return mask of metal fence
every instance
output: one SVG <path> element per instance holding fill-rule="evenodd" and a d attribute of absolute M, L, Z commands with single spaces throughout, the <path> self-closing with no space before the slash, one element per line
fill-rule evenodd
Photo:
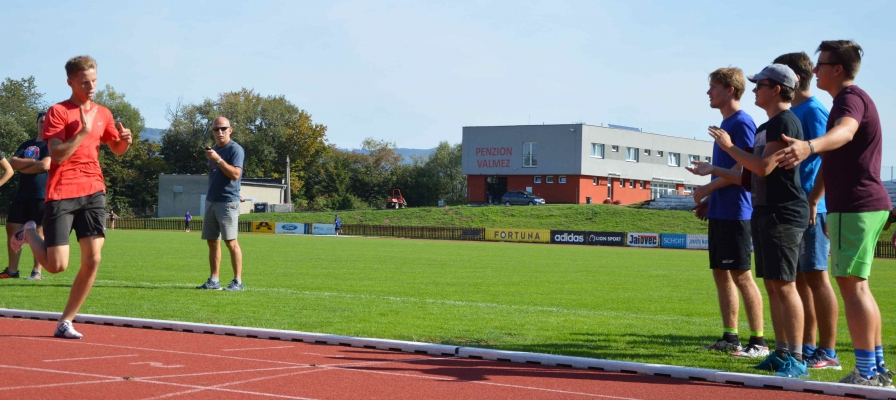
<path fill-rule="evenodd" d="M 341 225 L 342 232 L 347 235 L 376 236 L 430 239 L 449 240 L 484 240 L 485 228 L 466 228 L 444 227 L 410 226 L 366 225 Z"/>
<path fill-rule="evenodd" d="M 165 219 L 143 218 L 120 218 L 115 221 L 115 229 L 134 229 L 157 230 L 184 230 L 185 226 L 184 221 L 179 219 Z M 238 221 L 238 232 L 251 232 L 251 221 Z M 191 230 L 196 231 L 201 231 L 203 226 L 203 220 L 191 220 Z M 107 220 L 107 227 L 110 227 L 110 223 Z"/>

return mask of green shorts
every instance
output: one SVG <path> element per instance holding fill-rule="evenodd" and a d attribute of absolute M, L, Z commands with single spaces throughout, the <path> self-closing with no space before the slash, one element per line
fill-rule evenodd
<path fill-rule="evenodd" d="M 857 276 L 865 279 L 869 278 L 876 245 L 880 234 L 888 218 L 890 211 L 875 211 L 871 212 L 851 213 L 829 213 L 828 226 L 830 235 L 831 259 L 832 269 L 834 276 L 839 277 Z"/>

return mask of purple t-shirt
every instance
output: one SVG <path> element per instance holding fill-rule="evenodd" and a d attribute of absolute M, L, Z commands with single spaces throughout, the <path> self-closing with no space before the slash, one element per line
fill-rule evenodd
<path fill-rule="evenodd" d="M 891 202 L 887 191 L 883 185 L 880 176 L 882 152 L 882 131 L 878 112 L 874 103 L 865 91 L 853 85 L 842 90 L 834 99 L 827 125 L 827 131 L 831 130 L 838 119 L 848 117 L 855 119 L 860 124 L 852 140 L 836 150 L 822 153 L 822 170 L 828 211 L 832 213 L 865 212 L 890 210 Z"/>

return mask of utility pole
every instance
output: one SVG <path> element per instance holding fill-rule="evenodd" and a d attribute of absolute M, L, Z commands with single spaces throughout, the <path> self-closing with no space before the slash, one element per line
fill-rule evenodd
<path fill-rule="evenodd" d="M 286 184 L 287 188 L 286 189 L 285 204 L 291 204 L 291 187 L 290 164 L 290 159 L 287 154 L 286 163 Z"/>

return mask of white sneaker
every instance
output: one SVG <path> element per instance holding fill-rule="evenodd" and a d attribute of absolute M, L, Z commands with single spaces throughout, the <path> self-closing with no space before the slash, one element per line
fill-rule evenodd
<path fill-rule="evenodd" d="M 36 229 L 36 223 L 33 221 L 27 221 L 21 229 L 14 233 L 12 238 L 10 240 L 10 247 L 16 252 L 20 251 L 25 244 L 26 243 L 25 232 L 30 229 Z"/>
<path fill-rule="evenodd" d="M 770 353 L 769 347 L 752 344 L 747 346 L 741 350 L 730 354 L 735 357 L 750 358 L 763 358 L 767 357 Z"/>
<path fill-rule="evenodd" d="M 71 322 L 66 320 L 63 320 L 58 323 L 55 331 L 54 336 L 58 338 L 71 339 L 82 339 L 83 335 L 75 330 Z"/>

